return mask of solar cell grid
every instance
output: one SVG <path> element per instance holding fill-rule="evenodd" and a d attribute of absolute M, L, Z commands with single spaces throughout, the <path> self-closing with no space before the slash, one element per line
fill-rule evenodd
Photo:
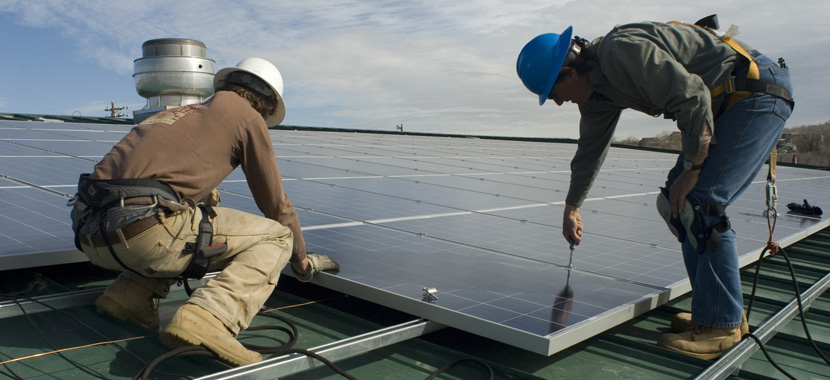
<path fill-rule="evenodd" d="M 575 271 L 565 269 L 570 253 L 558 229 L 570 177 L 569 163 L 576 146 L 571 144 L 390 134 L 274 130 L 270 133 L 287 194 L 295 204 L 309 250 L 337 258 L 341 265 L 340 273 L 317 276 L 318 284 L 546 355 L 577 342 L 555 338 L 565 333 L 588 337 L 653 305 L 667 293 L 676 296 L 688 286 L 679 248 L 655 210 L 654 199 L 677 155 L 662 153 L 612 148 L 582 211 L 587 232 L 574 254 Z M 127 132 L 130 126 L 0 121 L 0 267 L 52 264 L 84 259 L 73 247 L 66 197 L 74 193 L 78 174 L 91 171 L 93 163 Z M 760 173 L 745 195 L 729 207 L 743 257 L 755 255 L 766 242 L 768 231 L 764 211 L 764 173 Z M 830 201 L 830 177 L 823 171 L 778 167 L 779 195 L 788 202 L 804 197 L 819 205 Z M 242 171 L 236 170 L 219 186 L 223 205 L 259 214 Z M 775 235 L 784 239 L 827 225 L 827 221 L 782 213 Z M 423 300 L 423 287 L 438 288 L 438 300 Z"/>
<path fill-rule="evenodd" d="M 374 178 L 336 179 L 322 179 L 314 181 L 333 184 L 346 188 L 389 195 L 461 210 L 479 210 L 500 207 L 510 207 L 530 204 L 526 200 L 504 197 L 474 189 L 455 188 L 427 183 L 421 181 L 422 177 L 414 178 L 394 178 L 372 177 Z"/>

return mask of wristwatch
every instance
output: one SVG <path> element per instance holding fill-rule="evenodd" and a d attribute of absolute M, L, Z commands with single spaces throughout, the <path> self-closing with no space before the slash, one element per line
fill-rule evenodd
<path fill-rule="evenodd" d="M 684 160 L 683 165 L 684 171 L 692 171 L 701 170 L 703 166 L 703 164 L 695 165 L 693 165 L 691 161 L 687 160 Z"/>

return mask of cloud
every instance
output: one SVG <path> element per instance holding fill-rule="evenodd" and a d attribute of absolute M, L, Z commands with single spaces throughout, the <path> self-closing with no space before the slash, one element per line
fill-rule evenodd
<path fill-rule="evenodd" d="M 579 115 L 574 105 L 539 107 L 534 95 L 527 91 L 515 75 L 515 60 L 521 47 L 536 34 L 561 31 L 572 24 L 576 34 L 589 40 L 602 35 L 616 24 L 646 20 L 681 20 L 692 22 L 717 10 L 722 26 L 740 25 L 740 38 L 775 57 L 783 54 L 792 68 L 798 106 L 789 125 L 819 123 L 826 120 L 824 88 L 830 87 L 830 76 L 821 64 L 829 58 L 830 28 L 821 18 L 830 12 L 830 4 L 822 0 L 800 1 L 796 10 L 781 12 L 781 7 L 763 6 L 748 0 L 728 2 L 709 0 L 668 5 L 661 1 L 634 0 L 524 1 L 491 0 L 440 2 L 423 0 L 401 1 L 324 1 L 276 2 L 269 0 L 242 0 L 231 3 L 215 0 L 169 2 L 156 0 L 125 4 L 111 1 L 60 1 L 0 2 L 0 12 L 12 12 L 17 23 L 35 28 L 53 28 L 74 45 L 78 55 L 97 63 L 100 68 L 126 77 L 133 73 L 133 60 L 141 56 L 141 43 L 154 38 L 173 37 L 198 39 L 208 46 L 208 57 L 217 61 L 217 68 L 232 66 L 246 56 L 261 56 L 274 62 L 284 74 L 287 110 L 286 124 L 392 130 L 401 122 L 413 131 L 576 138 Z M 675 129 L 673 123 L 627 110 L 620 122 L 617 137 L 648 136 Z M 121 98 L 130 104 L 143 102 L 130 87 Z"/>

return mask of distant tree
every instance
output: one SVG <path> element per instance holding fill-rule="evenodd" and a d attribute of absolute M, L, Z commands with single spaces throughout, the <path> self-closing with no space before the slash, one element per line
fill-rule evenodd
<path fill-rule="evenodd" d="M 664 149 L 675 150 L 681 150 L 681 146 L 682 142 L 681 136 L 679 132 L 671 132 L 665 131 L 660 133 L 657 137 L 660 141 L 660 147 Z"/>
<path fill-rule="evenodd" d="M 816 125 L 800 126 L 786 129 L 785 132 L 791 135 L 792 144 L 796 146 L 798 163 L 800 164 L 817 166 L 830 167 L 830 121 Z"/>
<path fill-rule="evenodd" d="M 795 162 L 799 164 L 824 167 L 830 168 L 830 121 L 816 125 L 799 126 L 785 129 L 784 134 L 789 137 L 788 144 L 779 144 L 778 162 Z M 613 139 L 615 144 L 638 146 L 647 140 L 647 146 L 652 147 L 680 151 L 682 142 L 680 132 L 671 132 L 663 131 L 657 137 L 641 139 L 630 137 L 619 139 Z M 795 147 L 795 152 L 785 154 L 781 148 L 785 146 Z"/>
<path fill-rule="evenodd" d="M 615 138 L 613 142 L 617 144 L 625 145 L 638 146 L 639 144 L 640 139 L 633 137 L 628 137 L 620 140 Z"/>

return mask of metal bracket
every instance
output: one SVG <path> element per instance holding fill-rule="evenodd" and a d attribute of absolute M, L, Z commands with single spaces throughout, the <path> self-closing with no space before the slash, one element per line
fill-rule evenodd
<path fill-rule="evenodd" d="M 434 302 L 438 300 L 437 295 L 436 297 L 437 289 L 435 288 L 422 288 L 424 293 L 423 294 L 422 300 L 430 303 Z"/>

